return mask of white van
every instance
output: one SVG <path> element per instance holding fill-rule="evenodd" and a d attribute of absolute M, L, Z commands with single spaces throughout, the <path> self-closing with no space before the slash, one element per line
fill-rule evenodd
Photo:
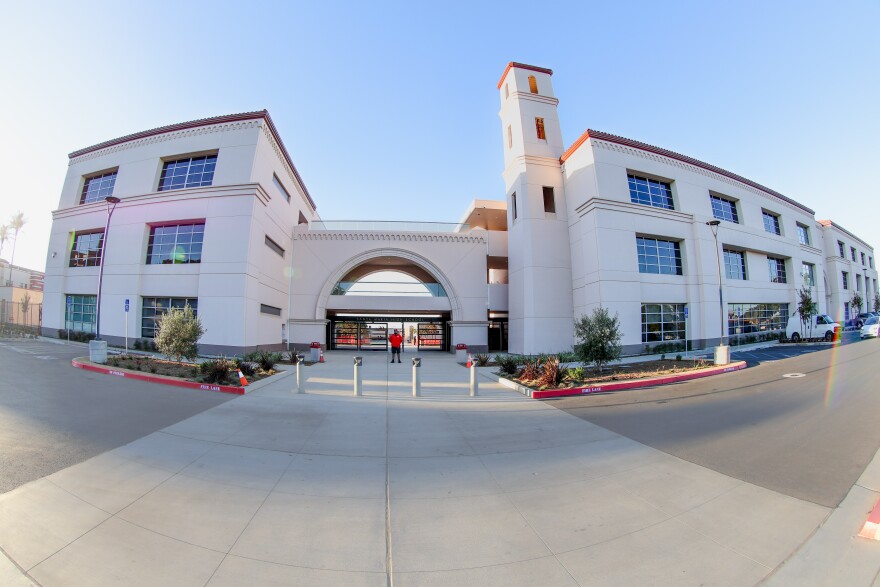
<path fill-rule="evenodd" d="M 828 342 L 838 339 L 841 329 L 839 324 L 835 322 L 830 316 L 823 314 L 812 315 L 806 323 L 802 323 L 799 315 L 796 313 L 790 317 L 786 330 L 786 337 L 792 341 L 797 342 L 803 338 L 822 338 Z"/>

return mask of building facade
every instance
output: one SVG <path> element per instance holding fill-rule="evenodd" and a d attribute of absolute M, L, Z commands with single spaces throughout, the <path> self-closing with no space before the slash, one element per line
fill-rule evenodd
<path fill-rule="evenodd" d="M 200 348 L 207 354 L 238 354 L 257 348 L 302 348 L 316 342 L 326 348 L 379 349 L 391 325 L 405 328 L 408 343 L 422 349 L 451 350 L 461 343 L 478 352 L 506 350 L 530 354 L 572 349 L 574 319 L 602 305 L 620 317 L 626 353 L 678 346 L 707 347 L 732 337 L 762 337 L 783 329 L 796 307 L 799 290 L 806 288 L 824 311 L 846 317 L 849 286 L 872 303 L 878 284 L 870 245 L 829 221 L 817 222 L 813 210 L 760 184 L 690 157 L 592 129 L 566 148 L 561 134 L 551 70 L 511 62 L 498 83 L 504 162 L 505 200 L 475 200 L 457 223 L 337 222 L 322 219 L 266 111 L 192 121 L 134 134 L 71 153 L 69 169 L 56 212 L 47 262 L 43 330 L 51 336 L 59 329 L 94 330 L 98 273 L 103 263 L 101 335 L 111 343 L 154 336 L 157 321 L 169 307 L 194 306 L 207 329 Z M 107 235 L 108 195 L 118 199 Z"/>

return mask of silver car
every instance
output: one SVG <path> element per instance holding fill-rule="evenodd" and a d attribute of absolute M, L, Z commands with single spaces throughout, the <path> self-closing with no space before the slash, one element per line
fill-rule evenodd
<path fill-rule="evenodd" d="M 880 334 L 880 318 L 873 316 L 866 319 L 864 324 L 860 330 L 861 338 L 876 337 Z"/>

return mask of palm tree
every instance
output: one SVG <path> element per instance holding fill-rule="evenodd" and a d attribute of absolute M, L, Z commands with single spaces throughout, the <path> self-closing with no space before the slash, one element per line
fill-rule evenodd
<path fill-rule="evenodd" d="M 2 258 L 2 251 L 4 247 L 7 240 L 9 240 L 9 226 L 4 224 L 5 225 L 0 225 L 0 258 Z"/>
<path fill-rule="evenodd" d="M 21 228 L 25 225 L 27 221 L 24 217 L 23 213 L 20 211 L 12 216 L 9 227 L 13 229 L 15 232 L 13 243 L 13 250 L 10 262 L 11 267 L 14 263 L 14 258 L 18 235 Z"/>

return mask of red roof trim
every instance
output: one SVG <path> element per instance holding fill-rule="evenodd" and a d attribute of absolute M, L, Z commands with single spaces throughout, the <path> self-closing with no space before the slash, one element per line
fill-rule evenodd
<path fill-rule="evenodd" d="M 294 164 L 267 110 L 263 110 L 201 119 L 159 127 L 121 137 L 93 145 L 73 152 L 68 155 L 70 159 L 113 146 L 152 136 L 183 130 L 225 123 L 249 120 L 264 119 L 272 135 L 278 144 L 286 161 L 291 169 L 313 210 L 316 206 Z"/>
<path fill-rule="evenodd" d="M 797 207 L 813 215 L 816 214 L 813 210 L 787 197 L 776 191 L 736 174 L 721 168 L 675 152 L 604 132 L 588 129 L 566 150 L 560 158 L 560 163 L 564 163 L 585 141 L 592 138 L 635 148 L 670 158 L 714 172 L 762 191 Z"/>
<path fill-rule="evenodd" d="M 547 74 L 552 76 L 553 71 L 550 69 L 514 62 L 509 62 L 506 67 L 497 85 L 497 89 L 500 89 L 507 75 L 511 68 L 517 68 L 529 70 Z"/>

